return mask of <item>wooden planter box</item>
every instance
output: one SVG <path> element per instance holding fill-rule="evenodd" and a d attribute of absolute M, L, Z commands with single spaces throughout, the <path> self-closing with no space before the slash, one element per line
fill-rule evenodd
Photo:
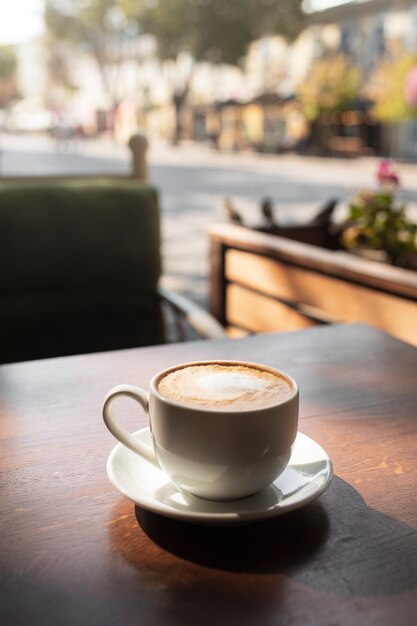
<path fill-rule="evenodd" d="M 417 272 L 362 259 L 345 252 L 329 250 L 229 224 L 212 226 L 208 232 L 211 250 L 210 304 L 212 313 L 228 330 L 231 335 L 276 331 L 288 331 L 321 324 L 341 322 L 363 322 L 381 329 L 407 342 L 417 345 Z"/>

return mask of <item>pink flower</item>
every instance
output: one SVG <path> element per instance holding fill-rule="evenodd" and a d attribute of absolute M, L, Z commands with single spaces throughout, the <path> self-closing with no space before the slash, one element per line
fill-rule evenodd
<path fill-rule="evenodd" d="M 404 86 L 404 96 L 407 104 L 411 107 L 417 107 L 417 66 L 414 66 L 405 77 Z"/>
<path fill-rule="evenodd" d="M 391 162 L 385 159 L 380 162 L 377 172 L 377 179 L 381 185 L 388 184 L 396 186 L 400 184 L 399 178 Z"/>

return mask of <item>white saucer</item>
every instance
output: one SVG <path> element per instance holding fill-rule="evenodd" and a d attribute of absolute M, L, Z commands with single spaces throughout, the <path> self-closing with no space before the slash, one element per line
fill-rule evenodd
<path fill-rule="evenodd" d="M 107 461 L 107 474 L 113 485 L 123 494 L 139 506 L 156 513 L 185 521 L 206 524 L 235 524 L 251 522 L 280 515 L 303 506 L 312 501 L 325 491 L 329 484 L 333 475 L 332 464 L 326 452 L 315 442 L 305 435 L 298 433 L 289 464 L 284 472 L 277 478 L 273 484 L 255 495 L 237 500 L 222 502 L 205 500 L 180 491 L 164 472 L 128 449 L 120 443 L 111 451 Z M 145 428 L 133 435 L 150 443 L 151 437 L 149 428 Z"/>

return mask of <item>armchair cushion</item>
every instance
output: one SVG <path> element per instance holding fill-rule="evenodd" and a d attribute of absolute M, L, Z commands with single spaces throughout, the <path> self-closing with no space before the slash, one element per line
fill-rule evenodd
<path fill-rule="evenodd" d="M 80 179 L 46 180 L 28 183 L 0 182 L 0 361 L 28 359 L 145 345 L 163 341 L 162 323 L 157 292 L 157 285 L 161 270 L 158 197 L 155 188 L 127 179 Z"/>

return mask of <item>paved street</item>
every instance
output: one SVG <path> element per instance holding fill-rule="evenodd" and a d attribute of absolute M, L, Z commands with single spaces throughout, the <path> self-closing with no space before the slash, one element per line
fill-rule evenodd
<path fill-rule="evenodd" d="M 273 200 L 278 220 L 284 222 L 299 222 L 311 218 L 322 204 L 331 197 L 340 198 L 339 214 L 343 213 L 343 205 L 356 188 L 373 185 L 377 159 L 367 158 L 354 160 L 309 158 L 290 155 L 286 156 L 218 153 L 205 146 L 187 145 L 176 148 L 158 144 L 150 147 L 149 156 L 151 181 L 159 187 L 161 198 L 163 238 L 164 280 L 166 285 L 191 297 L 202 304 L 207 304 L 208 252 L 205 229 L 211 223 L 224 220 L 223 201 L 226 196 L 231 199 L 248 224 L 260 224 L 259 201 L 267 196 Z M 128 173 L 130 165 L 129 149 L 106 140 L 58 144 L 48 138 L 0 135 L 0 176 L 21 175 L 38 175 L 68 173 Z M 413 214 L 417 214 L 417 165 L 401 164 L 399 168 L 404 193 Z"/>

